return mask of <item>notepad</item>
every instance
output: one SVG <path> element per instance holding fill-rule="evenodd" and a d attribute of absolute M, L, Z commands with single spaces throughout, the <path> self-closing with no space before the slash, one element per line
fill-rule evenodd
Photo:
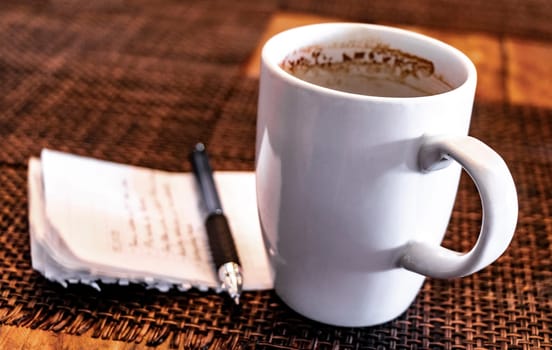
<path fill-rule="evenodd" d="M 28 183 L 29 187 L 29 216 L 32 266 L 49 280 L 56 281 L 65 286 L 72 283 L 84 283 L 100 290 L 101 283 L 116 283 L 121 284 L 138 283 L 164 291 L 174 288 L 184 291 L 193 287 L 203 290 L 212 289 L 220 291 L 209 249 L 207 235 L 204 226 L 205 212 L 199 191 L 192 173 L 175 173 L 115 163 L 49 150 L 42 150 L 40 159 L 34 158 L 29 159 Z M 260 290 L 273 288 L 273 274 L 263 244 L 256 206 L 254 172 L 215 172 L 214 176 L 242 265 L 244 278 L 244 290 Z"/>

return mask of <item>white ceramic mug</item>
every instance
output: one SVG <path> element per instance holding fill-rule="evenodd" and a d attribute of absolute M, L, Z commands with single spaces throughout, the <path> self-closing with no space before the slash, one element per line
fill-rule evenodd
<path fill-rule="evenodd" d="M 275 288 L 278 295 L 294 310 L 314 320 L 339 326 L 369 326 L 389 321 L 404 312 L 416 297 L 425 277 L 452 278 L 471 274 L 494 262 L 505 250 L 511 241 L 517 220 L 517 195 L 512 177 L 502 158 L 482 142 L 467 135 L 476 85 L 476 71 L 472 62 L 460 51 L 434 39 L 408 31 L 383 26 L 349 23 L 334 23 L 300 27 L 279 34 L 270 39 L 263 48 L 258 111 L 256 162 L 258 208 L 265 242 L 276 271 Z M 283 70 L 287 66 L 322 59 L 333 64 L 359 56 L 371 60 L 377 72 L 396 72 L 385 65 L 394 60 L 407 71 L 398 73 L 398 80 L 410 79 L 409 84 L 430 75 L 443 81 L 450 86 L 446 91 L 419 97 L 380 97 L 340 91 L 307 82 Z M 478 240 L 469 252 L 456 252 L 440 246 L 453 208 L 462 167 L 469 174 L 477 186 L 482 201 L 483 219 Z M 412 66 L 423 66 L 424 62 L 430 65 L 424 72 L 412 75 Z M 377 53 L 383 48 L 392 54 L 387 60 Z"/>

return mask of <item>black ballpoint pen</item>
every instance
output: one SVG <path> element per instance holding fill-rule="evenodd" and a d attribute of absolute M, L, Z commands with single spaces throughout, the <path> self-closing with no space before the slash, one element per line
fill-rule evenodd
<path fill-rule="evenodd" d="M 239 305 L 239 298 L 241 294 L 243 282 L 242 271 L 239 259 L 228 223 L 223 211 L 214 181 L 212 170 L 210 166 L 205 147 L 202 143 L 198 143 L 191 154 L 190 158 L 194 173 L 198 183 L 207 212 L 207 217 L 205 223 L 210 247 L 220 283 L 222 289 L 226 291 L 235 302 Z"/>

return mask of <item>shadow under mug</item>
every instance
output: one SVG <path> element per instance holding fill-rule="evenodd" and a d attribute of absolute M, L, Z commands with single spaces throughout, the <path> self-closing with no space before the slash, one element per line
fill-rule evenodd
<path fill-rule="evenodd" d="M 431 38 L 408 31 L 384 26 L 353 23 L 332 23 L 299 27 L 276 35 L 265 44 L 262 53 L 256 148 L 256 165 L 258 208 L 264 239 L 276 273 L 275 288 L 278 295 L 293 309 L 309 318 L 325 323 L 343 326 L 371 326 L 391 320 L 405 311 L 415 298 L 426 276 L 441 278 L 461 277 L 476 272 L 496 260 L 510 244 L 517 221 L 517 195 L 512 177 L 503 159 L 493 150 L 477 139 L 467 136 L 476 85 L 476 71 L 472 62 L 457 49 Z M 462 167 L 475 182 L 481 198 L 483 218 L 478 240 L 469 252 L 456 252 L 440 246 L 451 216 Z M 384 78 L 395 83 L 411 86 L 427 78 L 443 82 L 448 88 L 414 97 L 380 96 L 342 89 L 331 85 L 366 78 L 372 82 Z M 296 69 L 315 74 L 315 80 L 294 75 Z"/>

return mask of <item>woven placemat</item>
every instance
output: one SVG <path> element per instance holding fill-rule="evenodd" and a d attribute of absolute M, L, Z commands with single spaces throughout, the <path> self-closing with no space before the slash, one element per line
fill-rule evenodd
<path fill-rule="evenodd" d="M 550 212 L 552 208 L 551 152 L 549 124 L 552 117 L 551 111 L 531 108 L 496 105 L 477 105 L 472 134 L 485 140 L 502 153 L 510 166 L 518 187 L 520 202 L 520 218 L 515 238 L 507 252 L 496 263 L 476 274 L 462 279 L 446 280 L 428 279 L 418 297 L 407 312 L 396 320 L 380 326 L 368 328 L 336 328 L 309 321 L 289 310 L 271 291 L 244 293 L 242 307 L 236 308 L 223 296 L 195 291 L 162 293 L 145 289 L 137 285 L 125 287 L 105 285 L 101 292 L 82 286 L 72 286 L 67 289 L 49 282 L 32 270 L 30 264 L 26 201 L 26 170 L 24 166 L 4 165 L 0 174 L 0 259 L 1 263 L 0 298 L 0 323 L 155 345 L 168 341 L 175 347 L 183 346 L 224 345 L 233 348 L 253 346 L 268 348 L 332 348 L 338 344 L 340 348 L 393 349 L 507 349 L 552 348 L 552 274 Z M 240 118 L 224 114 L 215 128 L 226 141 L 213 141 L 214 162 L 223 167 L 250 168 L 253 163 L 254 112 L 247 101 L 256 97 L 256 80 L 242 82 L 236 94 L 244 99 L 229 100 L 227 110 L 242 111 Z M 465 251 L 472 245 L 481 220 L 480 208 L 476 191 L 470 181 L 463 177 L 451 224 L 444 245 Z M 233 126 L 220 128 L 225 122 Z M 154 162 L 163 160 L 159 155 Z"/>
<path fill-rule="evenodd" d="M 65 289 L 33 271 L 30 264 L 26 181 L 28 157 L 35 156 L 45 147 L 113 161 L 175 171 L 190 170 L 183 154 L 197 141 L 207 142 L 215 169 L 253 170 L 254 156 L 257 80 L 243 78 L 240 67 L 254 48 L 276 2 L 242 2 L 235 4 L 221 2 L 179 1 L 136 2 L 100 1 L 82 7 L 38 0 L 24 5 L 11 1 L 0 13 L 0 136 L 3 142 L 0 152 L 0 324 L 54 331 L 151 345 L 164 344 L 176 348 L 353 349 L 552 349 L 552 110 L 531 107 L 478 103 L 475 107 L 471 132 L 501 153 L 512 170 L 518 189 L 520 205 L 519 226 L 510 248 L 495 264 L 472 276 L 448 281 L 428 279 L 413 305 L 399 318 L 381 326 L 366 328 L 338 328 L 309 321 L 286 307 L 272 291 L 244 293 L 242 307 L 236 308 L 223 296 L 195 291 L 163 293 L 135 285 L 125 287 L 104 285 L 101 292 L 79 285 Z M 470 181 L 463 177 L 445 245 L 462 251 L 471 248 L 480 225 L 481 213 L 478 196 Z"/>
<path fill-rule="evenodd" d="M 473 31 L 514 36 L 528 37 L 540 40 L 552 40 L 552 27 L 549 22 L 552 15 L 552 2 L 545 0 L 514 0 L 500 1 L 474 0 L 470 1 L 448 0 L 397 0 L 393 1 L 381 0 L 362 1 L 354 0 L 328 1 L 312 0 L 279 0 L 280 8 L 290 11 L 303 11 L 307 13 L 316 13 L 339 18 L 345 18 L 355 21 L 381 23 L 396 23 L 416 25 L 459 31 Z"/>

